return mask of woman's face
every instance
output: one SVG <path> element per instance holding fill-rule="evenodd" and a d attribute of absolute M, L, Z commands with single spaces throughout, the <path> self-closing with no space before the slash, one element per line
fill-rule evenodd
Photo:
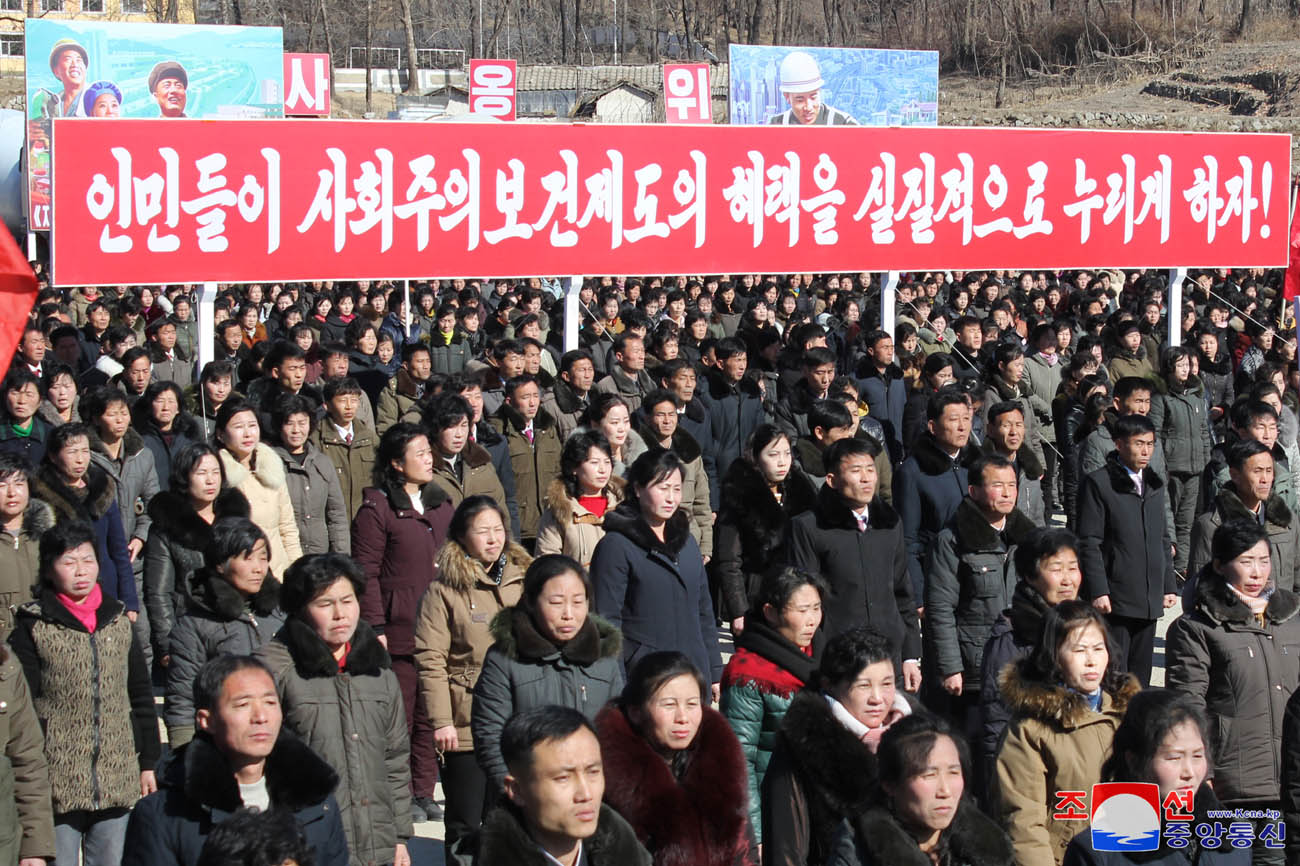
<path fill-rule="evenodd" d="M 75 601 L 79 601 L 89 595 L 98 579 L 99 570 L 94 546 L 89 541 L 83 543 L 65 552 L 54 561 L 52 566 L 51 583 L 56 592 L 67 596 Z"/>
<path fill-rule="evenodd" d="M 1007 362 L 1003 365 L 1003 369 L 1005 378 L 1008 383 L 1015 384 L 1019 382 L 1023 376 L 1024 372 L 1024 357 L 1019 357 Z"/>
<path fill-rule="evenodd" d="M 889 791 L 899 818 L 906 824 L 916 828 L 939 832 L 947 829 L 953 820 L 964 789 L 964 775 L 957 746 L 949 736 L 943 735 L 936 737 L 923 770 L 895 789 Z"/>
<path fill-rule="evenodd" d="M 194 467 L 189 477 L 188 492 L 192 501 L 205 505 L 214 501 L 220 493 L 222 481 L 221 469 L 218 459 L 210 454 L 202 456 Z"/>
<path fill-rule="evenodd" d="M 346 316 L 351 315 L 354 307 L 354 301 L 351 295 L 345 295 L 339 298 L 337 306 L 337 311 L 340 316 Z"/>
<path fill-rule="evenodd" d="M 637 492 L 642 514 L 651 522 L 665 522 L 675 514 L 681 502 L 682 490 L 682 473 L 674 468 L 667 476 L 644 487 L 638 487 Z"/>
<path fill-rule="evenodd" d="M 245 596 L 252 596 L 259 591 L 268 573 L 270 556 L 267 541 L 258 538 L 250 552 L 241 553 L 227 560 L 221 570 L 224 577 L 235 589 Z"/>
<path fill-rule="evenodd" d="M 292 453 L 296 453 L 304 447 L 310 433 L 310 417 L 305 413 L 299 413 L 288 416 L 281 428 L 281 438 L 286 448 Z"/>
<path fill-rule="evenodd" d="M 147 288 L 143 288 L 139 296 L 142 306 L 146 309 L 150 308 L 154 302 L 154 295 L 151 289 Z"/>
<path fill-rule="evenodd" d="M 71 406 L 77 395 L 76 383 L 71 376 L 64 374 L 59 374 L 51 383 L 47 391 L 47 397 L 54 406 L 61 411 L 65 411 Z"/>
<path fill-rule="evenodd" d="M 495 508 L 486 508 L 478 513 L 469 524 L 462 544 L 469 555 L 485 565 L 492 565 L 498 560 L 506 544 L 507 534 L 501 517 Z"/>
<path fill-rule="evenodd" d="M 1109 662 L 1109 655 L 1104 634 L 1096 623 L 1090 622 L 1084 626 L 1075 628 L 1067 637 L 1058 650 L 1058 660 L 1065 685 L 1083 694 L 1093 694 L 1101 688 L 1102 678 Z"/>
<path fill-rule="evenodd" d="M 769 604 L 765 608 L 765 615 L 780 634 L 788 640 L 801 648 L 810 646 L 815 634 L 823 619 L 823 607 L 821 595 L 815 587 L 806 583 L 793 592 L 782 611 L 774 611 Z"/>
<path fill-rule="evenodd" d="M 792 458 L 790 442 L 786 436 L 779 436 L 767 445 L 758 455 L 759 469 L 769 484 L 777 484 L 783 482 L 789 474 L 792 464 Z"/>
<path fill-rule="evenodd" d="M 387 364 L 393 359 L 395 352 L 394 343 L 390 340 L 385 340 L 376 342 L 376 348 L 375 352 L 376 356 L 382 363 Z"/>
<path fill-rule="evenodd" d="M 896 696 L 896 682 L 893 662 L 887 659 L 869 664 L 850 682 L 840 685 L 832 696 L 857 719 L 870 728 L 879 728 L 893 707 Z"/>
<path fill-rule="evenodd" d="M 434 458 L 428 438 L 424 435 L 417 435 L 408 442 L 400 461 L 393 461 L 394 468 L 399 472 L 405 483 L 422 485 L 434 480 Z"/>
<path fill-rule="evenodd" d="M 691 325 L 690 331 L 692 339 L 699 341 L 706 338 L 708 331 L 708 321 L 702 318 L 693 321 Z"/>
<path fill-rule="evenodd" d="M 906 336 L 902 343 L 902 347 L 903 351 L 909 354 L 914 354 L 917 350 L 919 342 L 918 334 L 912 333 Z"/>
<path fill-rule="evenodd" d="M 1177 359 L 1173 366 L 1173 377 L 1175 382 L 1182 383 L 1187 381 L 1191 372 L 1191 363 L 1190 358 L 1186 356 L 1182 356 Z"/>
<path fill-rule="evenodd" d="M 689 674 L 682 674 L 666 682 L 652 695 L 644 709 L 649 721 L 647 734 L 652 743 L 662 750 L 679 751 L 691 747 L 703 719 L 703 705 L 701 692 L 697 680 Z"/>
<path fill-rule="evenodd" d="M 312 348 L 314 341 L 314 337 L 310 331 L 304 331 L 295 338 L 295 344 L 305 352 Z"/>
<path fill-rule="evenodd" d="M 378 342 L 377 337 L 373 329 L 367 328 L 361 335 L 358 340 L 358 347 L 362 353 L 368 355 L 375 354 Z"/>
<path fill-rule="evenodd" d="M 27 383 L 19 387 L 10 389 L 6 395 L 6 407 L 12 419 L 20 423 L 25 422 L 34 416 L 39 406 L 41 397 L 38 387 L 32 383 Z"/>
<path fill-rule="evenodd" d="M 589 600 L 585 585 L 578 574 L 570 571 L 551 578 L 543 586 L 537 600 L 538 623 L 546 638 L 557 644 L 565 643 L 572 639 L 585 622 L 589 611 Z"/>
<path fill-rule="evenodd" d="M 115 401 L 106 405 L 101 416 L 98 420 L 97 426 L 102 437 L 114 441 L 122 438 L 130 427 L 131 421 L 130 411 L 124 401 Z"/>
<path fill-rule="evenodd" d="M 940 369 L 928 377 L 930 385 L 934 390 L 938 390 L 956 380 L 951 366 L 945 366 Z"/>
<path fill-rule="evenodd" d="M 586 458 L 577 468 L 577 481 L 581 492 L 585 495 L 596 495 L 605 489 L 612 475 L 612 461 L 610 455 L 602 449 L 597 447 L 590 447 Z"/>
<path fill-rule="evenodd" d="M 788 295 L 783 297 L 780 303 L 780 309 L 783 315 L 787 317 L 793 314 L 797 306 L 797 300 L 792 296 Z"/>
<path fill-rule="evenodd" d="M 236 413 L 228 422 L 221 432 L 221 441 L 235 457 L 241 461 L 252 454 L 260 440 L 260 428 L 256 413 L 251 408 Z"/>
<path fill-rule="evenodd" d="M 175 394 L 169 389 L 158 393 L 151 405 L 152 417 L 162 431 L 168 431 L 179 413 L 180 407 Z"/>
<path fill-rule="evenodd" d="M 1081 571 L 1077 554 L 1068 547 L 1042 558 L 1038 561 L 1035 576 L 1030 582 L 1049 605 L 1054 606 L 1061 602 L 1077 598 L 1081 579 Z"/>
<path fill-rule="evenodd" d="M 308 603 L 304 611 L 304 618 L 323 642 L 333 651 L 345 646 L 353 639 L 360 617 L 359 600 L 351 581 L 345 577 L 341 577 Z"/>
<path fill-rule="evenodd" d="M 601 432 L 605 435 L 612 447 L 616 449 L 621 448 L 626 441 L 630 428 L 630 417 L 627 407 L 620 405 L 614 405 L 609 408 L 600 423 Z"/>
<path fill-rule="evenodd" d="M 1198 345 L 1201 351 L 1207 358 L 1214 359 L 1218 348 L 1218 339 L 1212 334 L 1206 334 L 1202 334 L 1198 341 Z"/>
<path fill-rule="evenodd" d="M 856 323 L 860 317 L 860 308 L 857 303 L 849 303 L 845 309 L 845 322 L 848 324 Z"/>
<path fill-rule="evenodd" d="M 326 297 L 322 297 L 317 300 L 315 307 L 315 314 L 322 318 L 327 317 L 332 310 L 333 304 L 330 298 Z"/>
<path fill-rule="evenodd" d="M 90 464 L 90 448 L 88 438 L 84 436 L 75 436 L 67 441 L 62 449 L 57 455 L 53 455 L 52 459 L 60 473 L 67 479 L 78 482 L 86 473 Z"/>
<path fill-rule="evenodd" d="M 1186 720 L 1170 729 L 1151 760 L 1148 778 L 1160 786 L 1160 795 L 1162 804 L 1171 793 L 1187 790 L 1196 791 L 1207 776 L 1209 768 L 1205 744 L 1199 729 L 1192 721 Z"/>
<path fill-rule="evenodd" d="M 1262 540 L 1235 558 L 1225 563 L 1216 563 L 1224 578 L 1242 594 L 1252 598 L 1258 597 L 1268 584 L 1271 573 L 1271 557 L 1267 540 Z"/>

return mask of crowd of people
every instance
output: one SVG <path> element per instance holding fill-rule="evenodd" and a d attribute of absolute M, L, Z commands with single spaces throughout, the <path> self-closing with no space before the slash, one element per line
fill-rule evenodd
<path fill-rule="evenodd" d="M 1164 271 L 909 273 L 885 310 L 875 274 L 592 279 L 580 288 L 580 333 L 562 334 L 564 298 L 550 279 L 225 285 L 214 302 L 215 358 L 200 366 L 193 286 L 42 289 L 0 390 L 0 814 L 0 860 L 25 866 L 187 866 L 225 864 L 409 866 L 415 824 L 442 821 L 447 863 L 585 866 L 940 866 L 1281 863 L 1300 859 L 1300 511 L 1290 467 L 1300 460 L 1300 372 L 1276 270 L 1195 270 L 1171 310 Z M 1138 781 L 1157 788 L 1165 827 L 1155 852 L 1110 851 L 1088 828 L 1093 784 Z M 1156 624 L 1180 604 L 1160 651 Z"/>

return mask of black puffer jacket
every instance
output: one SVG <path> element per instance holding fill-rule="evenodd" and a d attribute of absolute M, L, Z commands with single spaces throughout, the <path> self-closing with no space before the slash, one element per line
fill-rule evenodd
<path fill-rule="evenodd" d="M 877 806 L 861 814 L 852 816 L 840 826 L 827 866 L 934 866 L 930 856 L 921 850 L 913 834 L 888 808 Z M 940 836 L 941 863 L 947 866 L 1011 866 L 1015 861 L 1015 852 L 1010 840 L 995 822 L 982 813 L 971 797 L 960 802 L 952 823 Z"/>

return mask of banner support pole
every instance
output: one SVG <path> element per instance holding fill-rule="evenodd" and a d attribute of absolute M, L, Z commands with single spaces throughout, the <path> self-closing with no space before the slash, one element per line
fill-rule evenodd
<path fill-rule="evenodd" d="M 900 271 L 887 271 L 882 275 L 881 292 L 881 330 L 888 332 L 892 340 L 895 327 L 895 312 L 897 287 L 901 278 Z"/>
<path fill-rule="evenodd" d="M 28 261 L 33 262 L 37 260 L 37 240 L 36 233 L 29 231 L 26 235 L 26 249 Z"/>
<path fill-rule="evenodd" d="M 406 342 L 410 342 L 410 329 L 412 317 L 412 311 L 410 295 L 410 282 L 408 278 L 404 282 L 404 315 L 403 322 Z M 399 359 L 402 353 L 398 351 Z"/>
<path fill-rule="evenodd" d="M 565 300 L 564 317 L 564 351 L 568 352 L 578 348 L 578 332 L 580 316 L 580 295 L 585 279 L 581 274 L 566 278 L 567 284 L 564 295 Z"/>
<path fill-rule="evenodd" d="M 1167 312 L 1168 346 L 1180 346 L 1182 342 L 1182 305 L 1183 285 L 1188 273 L 1188 268 L 1172 268 L 1170 272 L 1166 306 Z"/>
<path fill-rule="evenodd" d="M 215 353 L 214 303 L 217 292 L 217 282 L 206 282 L 201 284 L 197 308 L 198 334 L 198 369 L 200 373 L 205 365 L 212 361 Z"/>

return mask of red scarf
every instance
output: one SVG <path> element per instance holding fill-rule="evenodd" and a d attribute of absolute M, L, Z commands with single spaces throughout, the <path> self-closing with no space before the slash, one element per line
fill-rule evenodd
<path fill-rule="evenodd" d="M 103 596 L 100 584 L 96 582 L 86 597 L 79 602 L 62 593 L 56 593 L 56 597 L 85 628 L 87 632 L 92 634 L 96 631 L 97 617 L 97 612 L 103 600 Z"/>
<path fill-rule="evenodd" d="M 608 499 L 603 495 L 595 496 L 580 496 L 578 499 L 579 504 L 589 512 L 597 517 L 603 517 L 608 507 Z"/>
<path fill-rule="evenodd" d="M 351 644 L 349 641 L 345 646 L 342 656 L 337 660 L 338 670 L 341 673 L 345 672 L 348 658 L 351 650 Z"/>
<path fill-rule="evenodd" d="M 803 687 L 804 683 L 792 673 L 769 660 L 741 646 L 737 650 L 724 669 L 722 687 L 736 685 L 751 684 L 764 693 L 791 697 Z M 801 650 L 811 656 L 811 646 Z"/>

